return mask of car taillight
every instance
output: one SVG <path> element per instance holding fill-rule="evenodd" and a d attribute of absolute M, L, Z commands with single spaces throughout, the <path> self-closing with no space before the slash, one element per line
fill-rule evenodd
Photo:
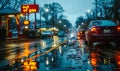
<path fill-rule="evenodd" d="M 93 29 L 92 27 L 90 31 L 93 33 L 97 33 L 97 27 L 93 27 Z"/>
<path fill-rule="evenodd" d="M 78 35 L 80 35 L 79 31 L 77 34 Z"/>
<path fill-rule="evenodd" d="M 117 26 L 117 31 L 120 32 L 120 26 Z"/>

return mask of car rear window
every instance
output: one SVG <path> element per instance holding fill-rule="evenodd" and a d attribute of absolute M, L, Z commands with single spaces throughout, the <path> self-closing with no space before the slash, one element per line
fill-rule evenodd
<path fill-rule="evenodd" d="M 113 22 L 108 20 L 96 20 L 98 21 L 94 21 L 91 23 L 95 26 L 115 26 L 117 25 Z"/>

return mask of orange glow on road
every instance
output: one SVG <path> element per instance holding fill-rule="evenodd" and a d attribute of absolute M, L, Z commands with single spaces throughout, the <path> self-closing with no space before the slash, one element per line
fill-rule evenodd
<path fill-rule="evenodd" d="M 36 51 L 37 49 L 36 48 L 31 50 L 30 49 L 30 42 L 27 42 L 23 44 L 23 49 L 25 50 L 21 53 L 23 54 L 21 54 L 16 58 L 20 58 L 26 56 L 26 57 L 30 55 L 28 54 L 30 54 Z"/>
<path fill-rule="evenodd" d="M 97 58 L 91 58 L 90 63 L 91 61 L 92 66 L 96 67 L 97 65 Z"/>
<path fill-rule="evenodd" d="M 30 43 L 24 43 L 24 50 L 23 55 L 28 56 L 30 53 L 29 47 Z"/>
<path fill-rule="evenodd" d="M 23 68 L 25 71 L 29 70 L 28 71 L 30 70 L 31 71 L 37 70 L 37 65 L 36 67 L 37 63 L 31 59 L 28 60 L 26 60 L 23 64 Z"/>
<path fill-rule="evenodd" d="M 96 69 L 96 68 L 92 70 L 94 71 L 99 71 Z"/>
<path fill-rule="evenodd" d="M 120 52 L 117 52 L 115 56 L 118 66 L 120 66 Z"/>

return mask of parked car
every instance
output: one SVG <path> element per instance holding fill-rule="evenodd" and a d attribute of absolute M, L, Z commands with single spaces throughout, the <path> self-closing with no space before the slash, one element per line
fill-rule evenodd
<path fill-rule="evenodd" d="M 114 22 L 110 20 L 94 20 L 89 23 L 91 24 L 89 24 L 87 29 L 85 33 L 86 40 L 89 46 L 93 45 L 92 44 L 92 43 L 97 42 L 114 42 L 118 45 L 119 45 L 120 39 L 120 26 L 118 25 Z"/>

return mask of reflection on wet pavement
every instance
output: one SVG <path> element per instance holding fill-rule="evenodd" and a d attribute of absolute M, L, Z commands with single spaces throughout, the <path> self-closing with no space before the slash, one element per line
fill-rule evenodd
<path fill-rule="evenodd" d="M 113 45 L 109 43 L 100 43 L 102 44 L 97 44 L 92 47 L 88 47 L 90 48 L 90 53 L 89 51 L 90 55 L 89 58 L 90 56 L 90 61 L 93 67 L 93 69 L 94 67 L 96 71 L 116 71 L 120 70 L 120 66 L 119 68 L 120 65 L 119 64 L 120 60 L 119 62 L 120 56 L 119 58 L 120 55 L 118 54 L 120 50 L 119 51 L 118 47 L 115 47 L 113 43 Z"/>

